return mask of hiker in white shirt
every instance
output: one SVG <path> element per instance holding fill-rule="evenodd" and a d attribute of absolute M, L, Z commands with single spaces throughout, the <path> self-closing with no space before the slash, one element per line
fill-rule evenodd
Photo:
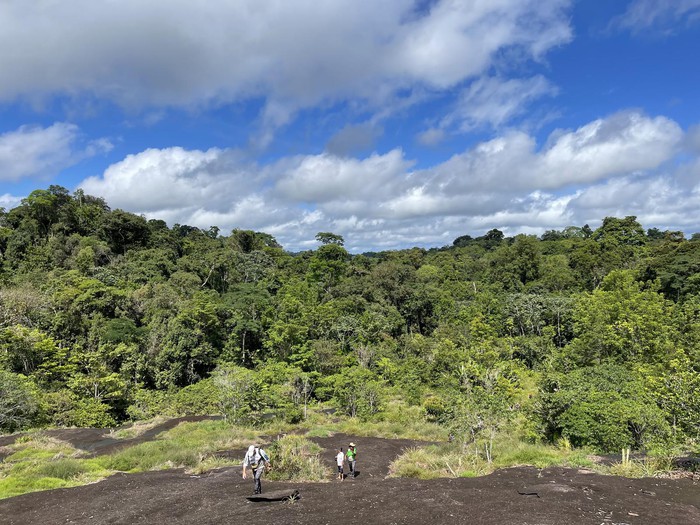
<path fill-rule="evenodd" d="M 261 482 L 261 478 L 266 469 L 269 468 L 270 459 L 267 453 L 257 445 L 255 444 L 250 446 L 243 460 L 243 470 L 242 475 L 243 479 L 247 479 L 247 468 L 250 467 L 252 471 L 255 484 L 255 489 L 254 494 L 262 494 Z"/>
<path fill-rule="evenodd" d="M 345 455 L 342 448 L 340 448 L 338 453 L 336 456 L 337 465 L 338 469 L 338 479 L 342 481 L 344 478 L 343 469 L 344 467 Z"/>

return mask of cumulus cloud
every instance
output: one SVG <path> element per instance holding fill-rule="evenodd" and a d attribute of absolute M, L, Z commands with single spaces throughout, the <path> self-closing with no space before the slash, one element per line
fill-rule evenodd
<path fill-rule="evenodd" d="M 327 100 L 363 99 L 379 105 L 400 90 L 422 85 L 435 89 L 449 88 L 488 69 L 500 51 L 517 49 L 520 56 L 536 60 L 553 47 L 568 42 L 572 36 L 568 15 L 571 0 L 439 0 L 418 11 L 413 0 L 360 0 L 269 2 L 254 0 L 193 2 L 189 0 L 123 0 L 119 2 L 74 1 L 29 3 L 22 0 L 5 0 L 0 6 L 0 100 L 61 94 L 69 96 L 87 93 L 132 108 L 173 105 L 190 107 L 261 97 L 269 103 L 262 118 L 272 126 L 288 121 L 294 110 Z"/>
<path fill-rule="evenodd" d="M 368 201 L 389 196 L 395 189 L 393 183 L 404 175 L 411 163 L 404 160 L 402 150 L 394 150 L 384 155 L 374 154 L 366 159 L 360 160 L 339 157 L 327 154 L 305 157 L 294 167 L 287 172 L 277 185 L 277 191 L 281 196 L 301 202 L 312 202 L 318 204 L 332 203 L 335 207 L 339 202 Z"/>
<path fill-rule="evenodd" d="M 10 131 L 0 135 L 0 180 L 15 181 L 29 177 L 47 177 L 53 175 L 85 158 L 111 149 L 111 143 L 105 139 L 100 139 L 85 144 L 81 139 L 78 127 L 72 124 L 58 122 L 46 128 L 35 126 L 23 126 L 14 131 Z"/>
<path fill-rule="evenodd" d="M 674 171 L 655 174 L 648 176 L 630 176 L 612 180 L 586 188 L 578 193 L 570 202 L 569 207 L 573 219 L 579 224 L 598 221 L 605 216 L 636 215 L 642 224 L 655 226 L 664 229 L 677 229 L 694 232 L 700 229 L 696 214 L 697 210 L 700 205 L 700 165 L 696 161 L 694 166 L 683 166 L 681 170 L 691 169 L 694 173 L 694 183 L 686 184 L 680 183 Z"/>
<path fill-rule="evenodd" d="M 558 137 L 546 152 L 542 161 L 548 174 L 540 179 L 540 184 L 546 188 L 563 184 L 592 182 L 613 175 L 655 168 L 672 156 L 680 146 L 683 138 L 683 132 L 677 123 L 664 117 L 650 118 L 637 112 L 622 112 L 605 119 L 599 119 L 578 129 L 574 132 L 565 133 Z"/>
<path fill-rule="evenodd" d="M 169 217 L 194 215 L 205 216 L 204 208 L 215 214 L 222 211 L 231 212 L 231 203 L 239 203 L 251 198 L 263 175 L 258 171 L 251 171 L 249 167 L 240 161 L 236 151 L 213 148 L 206 151 L 188 150 L 178 147 L 164 149 L 149 149 L 137 154 L 128 156 L 123 160 L 108 167 L 102 176 L 86 178 L 80 185 L 86 192 L 106 196 L 111 206 L 152 214 L 162 213 Z"/>
<path fill-rule="evenodd" d="M 700 158 L 678 164 L 678 159 L 688 156 L 685 133 L 670 119 L 629 111 L 599 119 L 572 131 L 559 130 L 541 147 L 531 135 L 513 131 L 485 142 L 428 169 L 415 170 L 413 162 L 399 149 L 358 159 L 326 153 L 285 158 L 267 165 L 250 164 L 234 151 L 218 149 L 203 151 L 177 148 L 145 150 L 109 167 L 102 176 L 86 179 L 81 186 L 88 193 L 105 197 L 110 205 L 174 222 L 206 228 L 217 224 L 225 233 L 238 226 L 272 233 L 289 250 L 314 246 L 313 237 L 319 231 L 335 231 L 345 236 L 349 247 L 356 251 L 416 245 L 446 245 L 462 233 L 478 234 L 497 226 L 507 233 L 531 232 L 599 221 L 607 215 L 638 215 L 646 224 L 688 229 L 700 227 L 692 210 L 700 206 Z"/>

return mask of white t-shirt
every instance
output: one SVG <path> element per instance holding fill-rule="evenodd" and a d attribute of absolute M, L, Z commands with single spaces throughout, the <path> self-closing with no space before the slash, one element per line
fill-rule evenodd
<path fill-rule="evenodd" d="M 336 457 L 338 466 L 343 466 L 344 464 L 344 457 L 345 457 L 343 452 L 339 452 Z"/>
<path fill-rule="evenodd" d="M 269 457 L 263 449 L 257 448 L 256 449 L 248 451 L 244 459 L 244 465 L 249 466 L 255 465 L 263 462 L 267 463 L 269 461 Z"/>

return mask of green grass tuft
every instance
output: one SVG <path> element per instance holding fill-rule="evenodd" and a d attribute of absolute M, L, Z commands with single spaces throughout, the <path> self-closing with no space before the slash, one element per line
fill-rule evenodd
<path fill-rule="evenodd" d="M 157 440 L 136 445 L 100 459 L 104 467 L 111 470 L 127 472 L 136 472 L 172 468 L 198 469 L 203 462 L 218 450 L 243 449 L 258 436 L 254 431 L 234 427 L 229 423 L 223 421 L 185 422 L 159 436 Z M 220 466 L 234 463 L 223 461 L 216 462 Z"/>
<path fill-rule="evenodd" d="M 492 461 L 488 462 L 484 453 L 483 443 L 478 447 L 473 443 L 463 447 L 456 443 L 452 444 L 431 445 L 426 447 L 410 449 L 396 459 L 390 467 L 390 475 L 394 477 L 411 477 L 421 479 L 430 479 L 438 477 L 470 477 L 488 474 L 499 468 L 527 465 L 542 468 L 557 466 L 593 468 L 601 471 L 589 457 L 587 451 L 572 449 L 570 447 L 560 448 L 549 445 L 527 442 L 515 434 L 501 434 L 494 440 Z"/>
<path fill-rule="evenodd" d="M 296 435 L 286 435 L 273 443 L 269 448 L 273 467 L 268 476 L 271 480 L 286 481 L 310 482 L 317 481 L 327 481 L 331 476 L 331 471 L 320 458 L 321 447 L 302 436 Z"/>

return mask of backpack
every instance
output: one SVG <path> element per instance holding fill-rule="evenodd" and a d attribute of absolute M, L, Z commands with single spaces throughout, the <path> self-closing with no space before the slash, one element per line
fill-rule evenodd
<path fill-rule="evenodd" d="M 269 463 L 269 456 L 265 452 L 265 451 L 259 448 L 256 448 L 253 455 L 249 456 L 248 460 L 249 464 L 252 469 L 257 469 L 260 462 Z"/>

